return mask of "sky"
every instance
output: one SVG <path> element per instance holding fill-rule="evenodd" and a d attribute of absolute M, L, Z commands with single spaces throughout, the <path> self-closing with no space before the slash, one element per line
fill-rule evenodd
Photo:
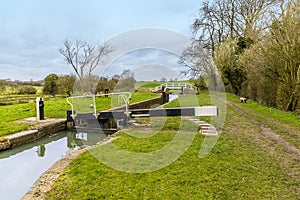
<path fill-rule="evenodd" d="M 0 0 L 0 79 L 23 80 L 42 80 L 49 74 L 54 73 L 61 75 L 74 73 L 72 67 L 67 64 L 58 49 L 63 47 L 63 42 L 66 38 L 72 41 L 79 39 L 95 44 L 100 44 L 106 41 L 112 41 L 113 47 L 116 52 L 107 63 L 99 75 L 111 76 L 127 69 L 135 70 L 139 80 L 152 80 L 160 77 L 173 78 L 178 75 L 173 71 L 180 71 L 177 61 L 180 53 L 173 47 L 169 47 L 170 43 L 177 44 L 178 37 L 183 36 L 187 38 L 191 36 L 190 27 L 200 7 L 201 0 Z M 165 30 L 166 34 L 161 37 L 148 28 Z M 119 51 L 122 45 L 126 51 Z M 149 34 L 142 31 L 133 30 L 146 30 Z M 157 43 L 164 43 L 163 46 Z"/>

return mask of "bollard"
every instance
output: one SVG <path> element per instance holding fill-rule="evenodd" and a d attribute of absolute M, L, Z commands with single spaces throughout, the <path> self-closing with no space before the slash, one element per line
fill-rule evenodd
<path fill-rule="evenodd" d="M 75 126 L 75 124 L 72 114 L 74 112 L 75 115 L 77 113 L 74 111 L 72 113 L 72 110 L 67 110 L 67 130 L 70 130 L 74 128 Z"/>
<path fill-rule="evenodd" d="M 36 100 L 36 111 L 37 121 L 42 120 L 44 120 L 44 99 L 40 97 L 37 97 Z"/>
<path fill-rule="evenodd" d="M 161 99 L 162 103 L 163 104 L 170 102 L 169 101 L 169 89 L 164 87 L 163 85 L 162 89 L 162 93 L 161 97 L 162 101 Z"/>
<path fill-rule="evenodd" d="M 166 87 L 162 86 L 162 93 L 161 97 L 162 101 L 162 104 L 165 104 L 166 102 L 166 95 L 165 88 Z"/>
<path fill-rule="evenodd" d="M 105 89 L 104 93 L 105 91 L 105 98 L 107 98 L 108 97 L 109 89 Z"/>

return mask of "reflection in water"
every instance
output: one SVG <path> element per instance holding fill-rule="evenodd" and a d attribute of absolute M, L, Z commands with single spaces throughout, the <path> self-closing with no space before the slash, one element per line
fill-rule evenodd
<path fill-rule="evenodd" d="M 6 151 L 0 152 L 0 199 L 19 200 L 25 194 L 39 177 L 43 173 L 62 157 L 83 145 L 91 145 L 95 144 L 107 136 L 103 133 L 95 133 L 95 131 L 90 133 L 81 133 L 65 131 L 54 136 L 40 140 L 34 143 L 29 144 Z"/>
<path fill-rule="evenodd" d="M 45 155 L 46 148 L 44 144 L 40 145 L 39 144 L 37 151 L 38 156 L 40 157 L 44 157 Z"/>
<path fill-rule="evenodd" d="M 178 94 L 170 94 L 169 97 L 169 102 L 170 102 L 178 98 Z"/>
<path fill-rule="evenodd" d="M 84 131 L 86 132 L 71 133 L 67 135 L 67 146 L 70 148 L 79 147 L 84 145 L 89 146 L 90 146 L 94 145 L 100 141 L 101 141 L 107 137 L 108 135 L 104 133 L 97 133 L 90 131 Z"/>

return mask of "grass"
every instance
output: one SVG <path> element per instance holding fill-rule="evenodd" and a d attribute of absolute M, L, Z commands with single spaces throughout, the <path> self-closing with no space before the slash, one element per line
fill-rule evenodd
<path fill-rule="evenodd" d="M 220 114 L 223 112 L 222 116 L 226 115 L 225 114 L 225 110 L 226 111 L 223 104 L 216 100 L 216 98 L 211 98 L 210 93 L 207 91 L 202 91 L 197 95 L 180 95 L 179 98 L 178 98 L 164 106 L 164 107 L 168 108 L 177 107 L 189 107 L 208 106 L 218 106 Z M 214 118 L 208 117 L 194 117 L 207 122 L 212 122 L 210 121 Z M 218 129 L 220 125 L 220 129 L 223 125 L 224 124 L 216 124 L 215 122 L 214 126 Z M 219 117 L 220 119 L 221 115 Z"/>
<path fill-rule="evenodd" d="M 159 86 L 164 83 L 160 82 L 137 82 L 135 85 L 136 87 L 141 88 L 156 88 L 154 87 Z"/>
<path fill-rule="evenodd" d="M 254 118 L 262 122 L 265 119 L 261 119 L 258 115 L 257 117 L 257 113 L 264 116 L 265 117 L 271 118 L 279 121 L 283 123 L 286 123 L 291 124 L 300 128 L 299 118 L 297 118 L 297 113 L 291 112 L 285 112 L 281 110 L 275 108 L 269 107 L 264 106 L 255 102 L 250 99 L 248 99 L 246 104 L 237 104 L 238 107 L 243 109 L 244 110 L 251 110 L 255 111 L 255 115 L 253 115 Z M 238 103 L 240 102 L 238 98 L 233 95 L 229 94 L 227 94 L 227 100 Z"/>
<path fill-rule="evenodd" d="M 47 199 L 298 199 L 300 182 L 290 170 L 292 166 L 299 169 L 299 162 L 281 162 L 286 152 L 277 149 L 274 153 L 269 151 L 260 140 L 257 140 L 259 129 L 229 107 L 225 128 L 213 150 L 204 158 L 200 159 L 198 155 L 205 138 L 203 135 L 197 134 L 191 145 L 181 157 L 167 167 L 148 173 L 129 173 L 118 171 L 108 167 L 97 160 L 91 153 L 87 152 L 75 159 L 67 170 L 62 173 L 52 190 L 47 194 Z M 178 133 L 174 125 L 180 123 L 180 118 L 169 118 L 163 129 L 151 137 L 147 138 L 134 137 L 126 132 L 120 133 L 121 137 L 113 142 L 117 146 L 131 152 L 152 152 L 164 147 L 172 141 L 177 134 L 191 134 L 189 131 Z M 118 155 L 111 154 L 111 159 Z M 266 144 L 273 142 L 266 140 Z M 284 159 L 290 159 L 288 155 Z"/>
<path fill-rule="evenodd" d="M 153 93 L 150 91 L 136 91 L 136 92 L 132 94 L 132 101 L 129 102 L 134 103 L 142 101 L 148 99 L 155 98 L 160 96 L 160 94 L 154 93 Z"/>
<path fill-rule="evenodd" d="M 0 119 L 2 119 L 0 122 L 0 136 L 3 136 L 15 133 L 24 130 L 28 130 L 29 127 L 33 125 L 34 124 L 28 124 L 18 123 L 17 121 L 27 118 L 36 116 L 35 109 L 35 103 L 24 103 L 20 104 L 16 104 L 3 106 L 0 106 Z M 65 118 L 66 116 L 66 110 L 70 108 L 65 99 L 57 98 L 59 99 L 53 99 L 49 101 L 45 101 L 45 117 L 50 118 Z"/>
<path fill-rule="evenodd" d="M 282 136 L 282 138 L 286 140 L 294 145 L 300 149 L 300 120 L 296 113 L 290 112 L 285 112 L 278 109 L 267 107 L 259 104 L 248 99 L 246 104 L 239 103 L 239 98 L 227 93 L 227 100 L 233 103 L 237 107 L 250 116 L 256 120 L 266 125 L 278 134 Z"/>
<path fill-rule="evenodd" d="M 202 93 L 201 91 L 199 95 L 180 95 L 179 98 L 172 101 L 165 106 L 166 107 L 170 107 L 168 108 L 175 107 L 186 107 L 203 106 L 212 105 L 211 98 L 209 95 L 208 91 L 203 91 Z"/>
<path fill-rule="evenodd" d="M 119 96 L 115 95 L 111 96 L 105 97 L 104 96 L 96 97 L 95 99 L 97 112 L 110 109 L 112 108 L 124 106 L 124 99 Z M 80 99 L 74 98 L 76 99 L 70 99 L 71 102 L 74 106 L 74 111 L 75 109 L 77 113 L 88 113 L 93 112 L 93 108 L 90 107 L 91 104 L 94 104 L 94 99 L 92 98 L 78 98 Z M 130 104 L 138 102 L 149 99 L 155 98 L 160 96 L 160 94 L 152 93 L 150 92 L 152 91 L 137 91 L 132 94 L 131 99 L 129 102 Z M 126 95 L 125 95 L 127 99 L 130 96 Z"/>
<path fill-rule="evenodd" d="M 17 123 L 17 121 L 27 118 L 36 116 L 35 109 L 35 103 L 23 103 L 21 104 L 16 104 L 10 105 L 0 106 L 0 119 L 2 119 L 0 122 L 0 137 L 3 136 L 8 135 L 25 130 L 29 130 L 27 129 L 34 124 L 27 124 Z M 50 118 L 66 118 L 66 111 L 71 109 L 70 105 L 67 102 L 65 98 L 52 98 L 48 101 L 46 97 L 44 105 L 45 105 L 45 112 L 44 110 L 45 117 Z M 133 92 L 131 103 L 133 103 L 152 98 L 158 97 L 158 94 L 154 94 L 147 91 L 143 92 L 139 91 L 134 93 Z M 97 101 L 98 111 L 105 110 L 111 108 L 111 98 L 99 98 Z M 90 103 L 86 106 L 90 113 L 91 109 L 89 107 L 91 102 L 87 102 Z"/>
<path fill-rule="evenodd" d="M 0 122 L 0 136 L 7 135 L 23 130 L 28 129 L 29 125 L 15 123 L 15 121 L 25 118 L 34 116 L 35 114 L 34 106 L 36 106 L 32 103 L 28 103 L 30 104 L 20 104 L 4 106 L 0 106 L 0 119 L 2 119 Z"/>
<path fill-rule="evenodd" d="M 101 147 L 97 147 L 81 155 L 72 162 L 68 169 L 63 172 L 52 189 L 47 195 L 47 199 L 299 199 L 300 193 L 299 189 L 300 185 L 300 165 L 299 161 L 278 144 L 260 133 L 260 128 L 252 123 L 235 110 L 228 106 L 226 121 L 223 131 L 213 149 L 207 156 L 201 159 L 198 157 L 200 149 L 206 138 L 202 135 L 195 133 L 195 127 L 185 120 L 181 122 L 181 118 L 175 117 L 164 119 L 151 119 L 151 124 L 146 127 L 135 129 L 127 129 L 117 135 L 121 136 L 112 143 L 128 152 L 143 153 L 154 152 L 172 143 L 177 136 L 194 138 L 182 156 L 166 167 L 147 173 L 128 173 L 113 169 L 100 162 L 95 156 Z M 210 104 L 210 97 L 204 92 L 197 96 L 197 101 L 191 96 L 185 95 L 165 106 L 168 107 L 179 106 L 181 101 L 183 105 L 195 106 L 201 104 Z M 103 148 L 108 152 L 111 160 L 128 158 L 126 156 L 114 153 L 110 148 L 110 144 L 106 144 Z M 281 113 L 275 120 L 280 122 L 285 120 L 285 113 Z M 122 161 L 126 164 L 136 162 L 135 157 Z M 184 124 L 183 132 L 178 132 L 180 124 Z M 151 160 L 145 167 L 153 165 Z M 251 113 L 261 112 L 254 109 Z M 297 128 L 292 122 L 290 126 Z"/>

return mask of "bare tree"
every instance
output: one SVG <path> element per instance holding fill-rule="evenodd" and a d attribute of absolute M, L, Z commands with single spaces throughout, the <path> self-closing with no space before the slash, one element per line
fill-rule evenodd
<path fill-rule="evenodd" d="M 193 35 L 193 39 L 199 43 L 204 47 L 210 49 L 213 58 L 215 54 L 216 46 L 220 43 L 225 39 L 235 39 L 239 37 L 249 37 L 253 39 L 257 33 L 264 28 L 258 25 L 262 25 L 262 21 L 271 9 L 273 7 L 277 6 L 277 3 L 281 0 L 216 0 L 210 1 L 206 0 L 208 1 L 203 2 L 198 15 L 191 27 Z"/>
<path fill-rule="evenodd" d="M 105 43 L 101 45 L 93 45 L 81 40 L 76 40 L 74 44 L 70 41 L 67 38 L 63 43 L 64 47 L 58 50 L 65 58 L 66 62 L 72 66 L 76 74 L 79 78 L 81 80 L 82 80 L 86 77 L 90 77 L 95 69 L 98 65 L 103 59 L 106 56 L 113 51 L 113 48 L 107 43 Z"/>
<path fill-rule="evenodd" d="M 193 39 L 203 46 L 205 48 L 211 50 L 212 57 L 216 56 L 215 55 L 216 46 L 222 42 L 225 38 L 229 38 L 233 39 L 242 35 L 243 35 L 243 29 L 240 23 L 241 19 L 238 17 L 237 8 L 237 0 L 216 0 L 212 1 L 204 1 L 199 11 L 198 17 L 194 21 L 191 28 L 193 35 Z"/>
<path fill-rule="evenodd" d="M 196 43 L 193 43 L 190 48 L 185 49 L 185 50 L 178 63 L 184 66 L 187 70 L 182 72 L 184 75 L 189 76 L 194 78 L 199 76 L 204 77 L 206 81 L 210 88 L 214 89 L 217 85 L 218 80 L 217 79 L 217 70 L 213 62 L 213 60 L 210 54 L 210 51 Z"/>
<path fill-rule="evenodd" d="M 274 7 L 279 8 L 277 2 L 281 0 L 207 0 L 203 2 L 198 15 L 191 27 L 192 33 L 192 45 L 184 51 L 179 63 L 185 66 L 187 69 L 186 74 L 201 75 L 205 74 L 214 77 L 215 71 L 214 65 L 209 62 L 215 61 L 218 70 L 222 73 L 222 77 L 227 79 L 229 84 L 233 85 L 235 93 L 240 93 L 241 85 L 245 78 L 245 70 L 235 62 L 243 51 L 248 48 L 254 43 L 258 41 L 259 36 L 262 30 L 267 29 L 269 24 L 263 23 L 265 16 L 270 16 L 270 12 Z M 272 23 L 271 19 L 268 23 Z"/>
<path fill-rule="evenodd" d="M 236 8 L 237 15 L 236 22 L 239 18 L 239 25 L 242 29 L 245 37 L 249 37 L 250 38 L 255 39 L 256 35 L 252 35 L 258 33 L 263 30 L 269 26 L 271 22 L 270 18 L 270 14 L 273 10 L 271 9 L 278 9 L 279 3 L 282 0 L 241 0 L 237 1 L 237 10 Z"/>

